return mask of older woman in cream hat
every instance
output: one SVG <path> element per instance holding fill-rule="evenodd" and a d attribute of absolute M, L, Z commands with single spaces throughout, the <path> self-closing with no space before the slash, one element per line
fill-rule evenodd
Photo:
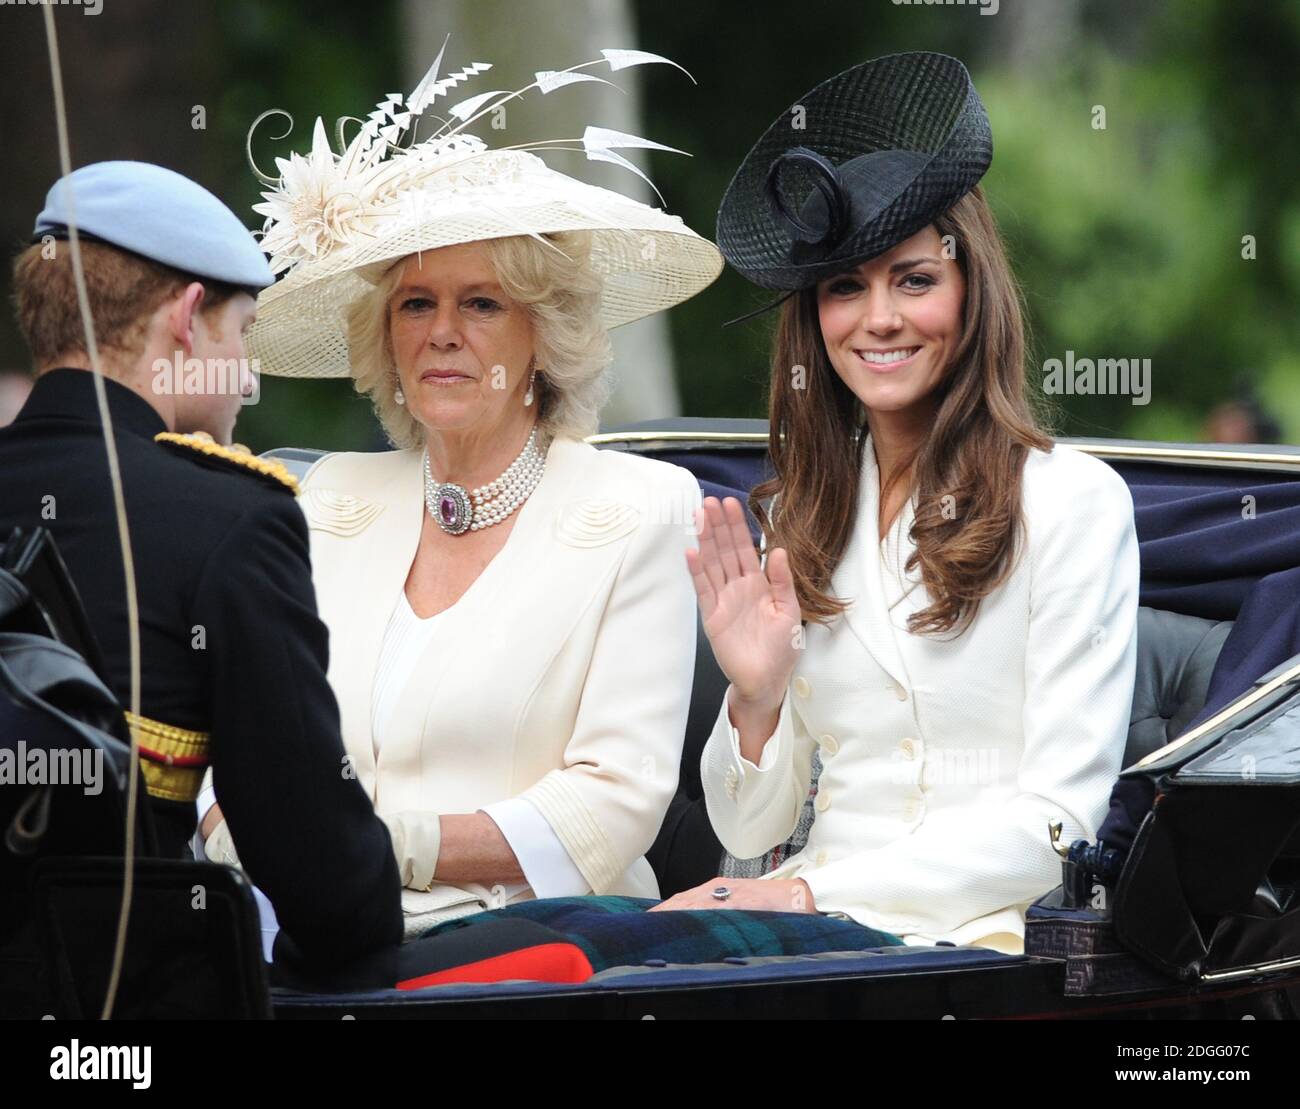
<path fill-rule="evenodd" d="M 403 104 L 385 101 L 342 155 L 331 153 L 319 122 L 311 156 L 280 163 L 285 175 L 260 209 L 272 219 L 264 242 L 287 277 L 263 297 L 250 344 L 268 374 L 349 377 L 371 401 L 396 450 L 326 455 L 302 486 L 320 612 L 330 632 L 330 682 L 339 701 L 348 760 L 341 772 L 358 776 L 389 828 L 404 881 L 409 934 L 439 920 L 529 897 L 608 892 L 656 898 L 657 882 L 645 858 L 675 788 L 693 669 L 696 627 L 691 582 L 682 565 L 700 495 L 695 478 L 676 466 L 588 445 L 607 391 L 608 329 L 682 301 L 710 283 L 722 268 L 717 250 L 673 216 L 550 170 L 534 153 L 488 149 L 460 126 L 383 158 L 386 146 L 437 94 L 436 69 Z M 591 156 L 616 161 L 611 148 L 644 141 L 589 128 L 584 144 Z M 212 808 L 207 853 L 230 860 L 234 849 Z M 472 122 L 477 98 L 438 112 Z M 608 51 L 612 68 L 635 63 L 630 53 Z"/>

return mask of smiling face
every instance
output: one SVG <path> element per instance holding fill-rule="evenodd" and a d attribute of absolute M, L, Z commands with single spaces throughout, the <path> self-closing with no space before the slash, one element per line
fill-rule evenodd
<path fill-rule="evenodd" d="M 965 280 L 956 260 L 943 257 L 940 233 L 931 225 L 884 254 L 872 259 L 852 271 L 825 280 L 817 286 L 818 315 L 825 347 L 834 370 L 867 409 L 870 428 L 876 434 L 881 419 L 914 426 L 928 417 L 936 407 L 935 389 L 949 365 L 961 335 Z"/>
<path fill-rule="evenodd" d="M 527 308 L 505 295 L 482 244 L 465 244 L 428 251 L 407 257 L 388 303 L 390 337 L 400 385 L 411 413 L 427 430 L 481 433 L 491 437 L 508 430 L 506 425 L 532 415 L 537 409 L 523 406 L 535 336 Z"/>

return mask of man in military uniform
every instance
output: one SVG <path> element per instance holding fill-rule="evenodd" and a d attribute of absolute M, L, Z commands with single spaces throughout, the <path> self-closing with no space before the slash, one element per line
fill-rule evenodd
<path fill-rule="evenodd" d="M 226 448 L 248 380 L 224 372 L 244 359 L 243 334 L 255 316 L 257 291 L 273 281 L 265 257 L 233 212 L 199 185 L 159 166 L 113 161 L 81 168 L 51 188 L 31 245 L 15 262 L 15 302 L 39 377 L 14 423 L 0 432 L 0 540 L 15 526 L 49 528 L 76 583 L 121 704 L 130 704 L 125 580 L 106 455 L 66 240 L 70 209 L 81 232 L 87 284 L 120 464 L 139 601 L 142 691 L 138 730 L 144 776 L 164 853 L 181 857 L 195 826 L 195 796 L 209 761 L 226 819 L 249 876 L 268 895 L 296 952 L 312 961 L 337 962 L 401 941 L 400 883 L 389 835 L 346 761 L 333 694 L 326 680 L 327 633 L 316 612 L 305 520 L 295 501 L 295 482 L 282 468 Z M 212 370 L 205 389 L 175 368 Z"/>

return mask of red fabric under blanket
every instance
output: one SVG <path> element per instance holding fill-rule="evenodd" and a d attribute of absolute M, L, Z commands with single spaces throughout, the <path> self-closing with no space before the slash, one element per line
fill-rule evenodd
<path fill-rule="evenodd" d="M 582 983 L 592 976 L 593 968 L 583 951 L 572 943 L 548 943 L 396 982 L 396 989 L 415 990 L 437 985 L 455 983 L 486 983 L 510 980 L 526 980 L 561 983 Z"/>
<path fill-rule="evenodd" d="M 440 936 L 418 938 L 398 946 L 386 948 L 342 966 L 305 965 L 277 936 L 276 960 L 271 969 L 273 986 L 313 993 L 353 992 L 382 988 L 412 990 L 447 983 L 483 983 L 516 979 L 564 983 L 582 983 L 593 975 L 593 966 L 583 949 L 563 933 L 530 920 L 501 919 Z"/>

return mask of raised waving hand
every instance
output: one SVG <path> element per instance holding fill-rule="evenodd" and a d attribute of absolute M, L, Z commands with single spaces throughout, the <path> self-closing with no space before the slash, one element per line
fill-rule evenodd
<path fill-rule="evenodd" d="M 752 722 L 776 717 L 797 659 L 795 642 L 802 622 L 786 551 L 776 547 L 768 553 L 765 567 L 761 567 L 738 499 L 707 497 L 697 512 L 698 550 L 687 549 L 686 556 L 696 591 L 704 628 L 719 665 L 732 685 L 732 720 L 745 733 L 743 716 Z"/>

